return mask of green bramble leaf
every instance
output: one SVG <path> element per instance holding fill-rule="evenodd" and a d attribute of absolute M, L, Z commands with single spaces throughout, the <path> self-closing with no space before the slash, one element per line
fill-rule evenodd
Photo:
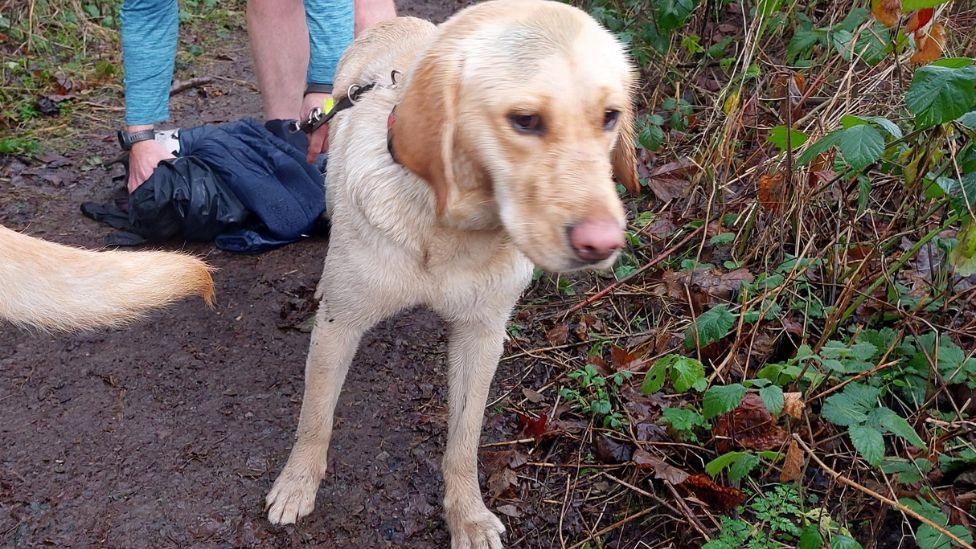
<path fill-rule="evenodd" d="M 685 346 L 689 349 L 694 349 L 696 345 L 696 334 L 698 346 L 703 347 L 720 340 L 729 334 L 736 321 L 736 316 L 723 304 L 714 307 L 698 316 L 694 323 L 688 327 L 685 337 Z"/>
<path fill-rule="evenodd" d="M 848 433 L 851 439 L 852 444 L 858 452 L 867 462 L 873 466 L 878 466 L 881 464 L 885 449 L 883 435 L 879 430 L 871 426 L 861 424 L 856 425 L 851 425 L 848 429 Z"/>
<path fill-rule="evenodd" d="M 720 386 L 714 386 L 707 390 L 703 396 L 702 409 L 703 416 L 706 421 L 719 415 L 729 412 L 738 406 L 745 394 L 746 388 L 742 385 L 737 383 L 735 384 Z"/>

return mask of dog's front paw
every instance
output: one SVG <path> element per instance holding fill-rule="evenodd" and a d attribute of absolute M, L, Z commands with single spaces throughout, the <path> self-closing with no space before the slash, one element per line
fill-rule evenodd
<path fill-rule="evenodd" d="M 499 519 L 482 504 L 467 513 L 452 512 L 448 509 L 446 521 L 451 535 L 451 543 L 452 549 L 502 549 L 501 534 L 505 533 L 505 528 Z"/>
<path fill-rule="evenodd" d="M 314 502 L 319 483 L 319 476 L 306 469 L 286 465 L 285 469 L 279 475 L 266 498 L 266 510 L 268 510 L 268 520 L 273 524 L 293 524 L 299 519 L 310 514 L 314 507 Z"/>

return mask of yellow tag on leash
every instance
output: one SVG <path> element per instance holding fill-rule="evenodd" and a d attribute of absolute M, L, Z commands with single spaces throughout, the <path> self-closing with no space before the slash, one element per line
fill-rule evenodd
<path fill-rule="evenodd" d="M 330 95 L 324 100 L 322 108 L 322 113 L 329 114 L 332 110 L 335 103 L 333 97 Z"/>

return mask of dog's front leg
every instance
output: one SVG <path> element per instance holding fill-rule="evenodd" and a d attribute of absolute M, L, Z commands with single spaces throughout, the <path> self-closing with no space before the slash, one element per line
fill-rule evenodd
<path fill-rule="evenodd" d="M 483 417 L 490 385 L 503 349 L 504 323 L 503 319 L 499 322 L 460 321 L 454 325 L 449 345 L 449 424 L 447 444 L 443 465 L 445 488 L 444 502 L 446 519 L 451 535 L 453 549 L 496 549 L 502 547 L 500 536 L 505 531 L 502 523 L 484 504 L 480 491 L 477 470 L 477 456 Z"/>
<path fill-rule="evenodd" d="M 305 386 L 296 441 L 285 467 L 279 475 L 266 499 L 269 521 L 275 524 L 290 524 L 312 512 L 318 486 L 326 471 L 328 449 L 332 431 L 335 407 L 347 372 L 356 352 L 362 335 L 370 326 L 356 320 L 355 315 L 330 313 L 324 300 L 316 317 L 305 369 Z"/>

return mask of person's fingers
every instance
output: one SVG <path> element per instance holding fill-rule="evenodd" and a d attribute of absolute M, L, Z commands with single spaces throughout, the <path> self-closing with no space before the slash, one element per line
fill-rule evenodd
<path fill-rule="evenodd" d="M 309 145 L 307 153 L 307 162 L 312 164 L 320 153 L 328 151 L 328 129 L 327 125 L 323 125 L 309 136 Z"/>

